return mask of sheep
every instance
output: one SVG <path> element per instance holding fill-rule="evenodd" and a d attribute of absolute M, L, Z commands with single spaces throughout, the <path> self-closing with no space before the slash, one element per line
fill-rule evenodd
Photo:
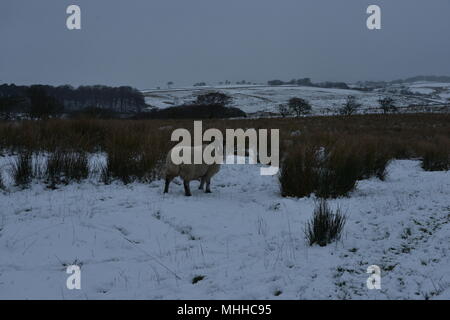
<path fill-rule="evenodd" d="M 184 188 L 185 192 L 185 196 L 192 196 L 189 185 L 191 180 L 196 180 L 200 179 L 201 182 L 199 188 L 201 190 L 203 189 L 206 181 L 206 186 L 205 193 L 211 193 L 210 187 L 210 183 L 211 179 L 215 174 L 219 172 L 220 168 L 220 163 L 214 163 L 209 165 L 204 163 L 200 164 L 194 164 L 193 160 L 190 164 L 184 164 L 184 163 L 177 165 L 172 162 L 171 154 L 175 149 L 180 147 L 173 147 L 169 152 L 166 158 L 166 162 L 165 183 L 164 193 L 168 193 L 170 183 L 175 177 L 180 176 L 183 180 Z M 191 154 L 193 158 L 195 148 L 200 148 L 198 147 L 191 147 Z M 202 152 L 206 146 L 207 145 L 202 145 Z"/>

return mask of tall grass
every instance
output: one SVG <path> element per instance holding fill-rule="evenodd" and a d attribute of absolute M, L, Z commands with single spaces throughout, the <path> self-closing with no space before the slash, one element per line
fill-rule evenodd
<path fill-rule="evenodd" d="M 346 222 L 346 217 L 338 207 L 334 213 L 325 200 L 321 199 L 316 205 L 314 210 L 312 219 L 306 223 L 305 230 L 305 235 L 309 245 L 317 244 L 321 246 L 324 246 L 340 239 L 342 234 L 343 229 Z"/>
<path fill-rule="evenodd" d="M 0 190 L 6 190 L 6 187 L 4 182 L 2 173 L 0 171 Z"/>
<path fill-rule="evenodd" d="M 448 151 L 450 147 L 450 114 L 393 114 L 391 115 L 366 115 L 277 119 L 279 118 L 227 120 L 203 120 L 203 129 L 216 128 L 224 132 L 228 128 L 280 129 L 280 142 L 287 145 L 280 150 L 282 158 L 280 176 L 281 193 L 285 196 L 303 197 L 315 192 L 324 197 L 335 197 L 347 194 L 355 188 L 357 180 L 375 176 L 381 179 L 385 176 L 385 169 L 390 159 L 422 158 L 424 170 L 449 170 Z M 85 175 L 85 161 L 81 158 L 75 161 L 78 173 L 72 174 L 72 170 L 61 169 L 61 153 L 83 153 L 104 152 L 107 156 L 107 163 L 102 170 L 102 180 L 107 182 L 117 178 L 126 183 L 134 181 L 149 181 L 158 177 L 164 156 L 173 144 L 170 140 L 170 135 L 175 128 L 185 128 L 192 132 L 193 120 L 101 120 L 85 119 L 79 120 L 51 119 L 38 121 L 0 122 L 0 149 L 22 153 L 27 150 L 36 154 L 42 152 L 51 155 L 56 153 L 50 161 L 49 180 L 59 183 L 69 180 L 78 180 Z M 17 175 L 24 177 L 23 171 L 27 169 L 23 158 L 21 164 L 16 167 Z M 327 157 L 324 161 L 317 158 L 320 152 Z M 290 140 L 294 145 L 286 147 Z M 292 132 L 301 132 L 294 136 Z"/>
<path fill-rule="evenodd" d="M 30 151 L 26 150 L 20 152 L 15 160 L 11 164 L 11 175 L 15 183 L 15 185 L 24 188 L 28 187 L 31 182 L 33 178 L 32 154 Z"/>
<path fill-rule="evenodd" d="M 450 138 L 446 137 L 435 137 L 432 142 L 427 144 L 423 145 L 422 158 L 422 168 L 427 171 L 435 171 L 450 170 Z"/>
<path fill-rule="evenodd" d="M 289 149 L 284 151 L 284 158 L 281 164 L 279 179 L 282 196 L 303 197 L 315 193 L 318 197 L 327 198 L 334 198 L 347 195 L 355 189 L 358 180 L 375 176 L 384 180 L 387 165 L 390 159 L 389 155 L 379 150 L 378 146 L 365 139 L 358 139 L 350 137 L 344 137 L 339 140 L 331 141 L 327 138 L 313 143 L 312 138 L 306 142 L 300 142 L 294 145 Z"/>
<path fill-rule="evenodd" d="M 126 136 L 120 135 L 113 136 L 111 142 L 107 147 L 107 160 L 105 165 L 102 169 L 101 180 L 106 183 L 110 183 L 112 179 L 116 178 L 126 184 L 136 181 L 144 182 L 148 182 L 152 181 L 160 176 L 161 169 L 163 160 L 168 149 L 168 144 L 157 134 L 150 136 L 144 136 L 137 134 L 131 134 Z"/>
<path fill-rule="evenodd" d="M 51 153 L 47 160 L 46 177 L 49 184 L 53 187 L 58 184 L 67 184 L 72 181 L 79 182 L 88 177 L 89 173 L 89 166 L 87 154 L 84 152 L 77 152 L 73 151 L 65 152 L 61 150 L 56 150 L 55 152 Z"/>

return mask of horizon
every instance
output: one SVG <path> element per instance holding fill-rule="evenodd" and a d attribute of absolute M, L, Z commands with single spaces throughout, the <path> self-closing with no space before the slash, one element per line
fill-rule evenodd
<path fill-rule="evenodd" d="M 2 83 L 0 79 L 0 85 L 32 86 L 34 85 L 51 86 L 57 87 L 60 86 L 70 86 L 76 88 L 83 86 L 105 86 L 110 87 L 131 86 L 127 84 L 113 85 L 111 86 L 100 83 L 84 84 L 75 85 L 68 83 L 53 84 L 45 83 L 34 83 L 26 84 L 10 82 L 3 82 Z M 360 80 L 353 82 L 340 81 L 338 80 L 335 82 L 344 82 L 347 84 L 355 84 L 359 82 L 382 82 L 389 83 L 397 81 L 405 81 L 411 78 L 424 77 L 446 77 L 450 78 L 450 76 L 446 75 L 416 75 L 406 78 L 386 80 Z M 145 88 L 131 87 L 140 91 L 159 88 L 163 90 L 190 88 L 194 87 L 194 84 L 178 86 L 175 80 L 171 88 L 167 88 L 167 84 L 163 84 L 160 86 L 149 87 Z M 279 79 L 271 79 L 261 82 L 254 82 L 250 81 L 244 84 L 238 84 L 235 82 L 231 82 L 228 86 L 256 85 L 267 86 L 271 86 L 266 83 L 271 80 L 277 80 L 288 81 L 292 79 L 287 79 L 281 78 Z M 226 84 L 219 84 L 220 80 L 215 81 L 206 82 L 206 86 L 202 87 L 227 86 Z M 314 84 L 317 84 L 329 81 L 329 80 L 318 81 L 314 81 L 314 79 L 311 79 Z M 440 81 L 428 80 L 423 80 L 426 82 L 438 82 Z M 284 84 L 284 86 L 288 86 L 290 84 Z M 303 86 L 301 85 L 293 85 L 291 86 Z M 201 89 L 202 85 L 197 87 Z M 300 79 L 299 77 L 294 79 Z"/>

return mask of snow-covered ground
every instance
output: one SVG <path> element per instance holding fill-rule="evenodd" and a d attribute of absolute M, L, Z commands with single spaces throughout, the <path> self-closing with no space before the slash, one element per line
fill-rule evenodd
<path fill-rule="evenodd" d="M 350 197 L 329 201 L 332 208 L 339 206 L 349 215 L 342 240 L 326 247 L 309 246 L 305 243 L 303 231 L 305 222 L 311 218 L 314 205 L 314 198 L 293 199 L 280 197 L 276 176 L 260 176 L 258 165 L 225 165 L 213 180 L 211 195 L 196 189 L 197 182 L 192 182 L 193 197 L 184 197 L 182 184 L 172 184 L 170 194 L 162 194 L 163 182 L 103 185 L 93 179 L 80 184 L 73 184 L 50 190 L 35 182 L 29 189 L 0 193 L 0 298 L 108 299 L 112 298 L 139 299 L 423 299 L 450 299 L 450 259 L 449 255 L 450 231 L 450 172 L 423 172 L 418 161 L 398 160 L 390 164 L 386 181 L 374 179 L 360 181 L 356 190 Z M 66 265 L 81 265 L 81 290 L 67 290 Z M 367 268 L 371 265 L 381 266 L 381 290 L 370 290 L 366 288 Z M 3 176 L 7 175 L 8 160 L 2 159 Z M 192 283 L 195 277 L 201 281 Z"/>
<path fill-rule="evenodd" d="M 290 86 L 267 86 L 263 85 L 195 87 L 159 90 L 148 90 L 144 91 L 146 103 L 159 108 L 164 108 L 194 101 L 197 95 L 210 91 L 221 91 L 233 97 L 232 105 L 239 108 L 248 113 L 263 112 L 275 112 L 278 105 L 286 102 L 293 97 L 298 97 L 306 99 L 312 104 L 314 114 L 320 114 L 341 107 L 348 95 L 354 95 L 363 108 L 369 108 L 378 107 L 378 100 L 386 96 L 392 96 L 398 106 L 441 104 L 446 102 L 450 95 L 450 84 L 426 82 L 428 83 L 418 82 L 413 84 L 396 85 L 383 89 L 368 92 L 350 89 L 333 89 L 312 87 Z M 409 94 L 400 93 L 402 89 L 409 90 Z"/>

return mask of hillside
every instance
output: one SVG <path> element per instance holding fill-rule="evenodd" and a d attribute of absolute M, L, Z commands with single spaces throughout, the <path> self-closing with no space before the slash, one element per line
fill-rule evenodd
<path fill-rule="evenodd" d="M 333 113 L 345 100 L 350 95 L 356 96 L 363 109 L 367 111 L 371 108 L 378 106 L 378 100 L 386 96 L 394 97 L 398 107 L 405 107 L 411 105 L 425 106 L 430 105 L 441 105 L 447 103 L 450 96 L 450 83 L 426 82 L 416 82 L 407 84 L 391 84 L 384 88 L 379 88 L 368 91 L 353 89 L 341 89 L 298 86 L 268 86 L 264 85 L 218 86 L 193 87 L 161 90 L 143 90 L 146 103 L 155 107 L 164 108 L 194 101 L 197 95 L 210 91 L 221 91 L 233 97 L 232 106 L 237 107 L 247 113 L 266 112 L 275 112 L 278 104 L 287 102 L 291 97 L 300 97 L 308 100 L 313 108 L 313 114 Z"/>

